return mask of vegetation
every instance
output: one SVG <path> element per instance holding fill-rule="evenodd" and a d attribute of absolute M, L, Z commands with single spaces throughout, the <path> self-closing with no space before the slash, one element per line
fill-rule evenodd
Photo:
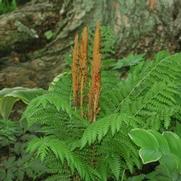
<path fill-rule="evenodd" d="M 134 143 L 142 148 L 139 150 L 139 154 L 144 164 L 153 162 L 157 161 L 161 162 L 160 163 L 158 167 L 154 172 L 149 174 L 143 177 L 152 180 L 156 179 L 161 180 L 179 180 L 181 176 L 181 157 L 180 153 L 181 145 L 181 139 L 179 136 L 172 132 L 168 131 L 164 132 L 161 134 L 158 132 L 154 130 L 146 130 L 138 128 L 136 128 L 132 130 L 129 134 Z"/>
<path fill-rule="evenodd" d="M 13 10 L 16 9 L 17 3 L 16 5 L 16 0 L 10 0 L 12 1 L 6 0 L 0 0 L 0 14 L 3 14 Z"/>
<path fill-rule="evenodd" d="M 83 28 L 81 39 L 77 33 L 75 37 L 71 65 L 67 68 L 65 72 L 57 76 L 52 82 L 47 90 L 37 89 L 31 90 L 22 88 L 6 89 L 2 90 L 0 96 L 0 110 L 2 115 L 0 137 L 0 144 L 3 149 L 8 149 L 9 154 L 5 160 L 1 160 L 2 166 L 0 170 L 3 176 L 3 180 L 26 180 L 24 179 L 62 181 L 71 180 L 76 181 L 81 180 L 85 181 L 128 180 L 179 180 L 181 177 L 181 157 L 180 153 L 181 145 L 180 131 L 181 111 L 181 53 L 177 53 L 172 55 L 165 51 L 158 52 L 152 59 L 146 60 L 144 55 L 131 55 L 116 62 L 112 57 L 115 42 L 110 32 L 110 30 L 97 24 L 93 38 L 92 32 L 88 32 L 88 27 Z M 17 123 L 8 119 L 14 103 L 21 100 L 28 105 L 21 118 Z M 144 173 L 144 167 L 147 163 L 150 167 L 146 173 Z M 20 173 L 18 168 L 22 169 Z"/>

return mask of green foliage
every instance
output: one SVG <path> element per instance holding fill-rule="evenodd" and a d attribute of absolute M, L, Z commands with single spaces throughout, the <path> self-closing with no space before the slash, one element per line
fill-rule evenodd
<path fill-rule="evenodd" d="M 13 122 L 9 120 L 0 120 L 0 147 L 2 147 L 12 144 L 10 143 L 14 143 L 16 139 L 16 135 L 17 135 L 19 131 L 19 127 L 17 126 L 16 122 Z"/>
<path fill-rule="evenodd" d="M 160 160 L 161 157 L 170 155 L 174 155 L 175 158 L 177 158 L 177 168 L 180 169 L 181 169 L 181 159 L 180 161 L 181 156 L 179 151 L 181 148 L 181 140 L 179 136 L 174 133 L 170 132 L 163 132 L 163 134 L 159 134 L 161 133 L 154 131 L 156 130 L 146 130 L 138 128 L 136 128 L 132 130 L 131 131 L 129 134 L 130 137 L 137 146 L 141 147 L 140 151 L 139 149 L 139 154 L 144 164 Z"/>
<path fill-rule="evenodd" d="M 17 157 L 12 156 L 8 158 L 8 159 L 1 162 L 2 165 L 4 165 L 0 167 L 0 176 L 1 174 L 0 180 L 3 181 L 12 181 L 17 180 L 22 181 L 26 179 L 27 178 L 35 180 L 37 178 L 41 178 L 41 175 L 44 174 L 44 173 L 46 169 L 40 161 L 32 159 L 32 155 L 28 154 L 24 155 L 21 155 L 22 157 L 18 159 L 15 158 Z"/>
<path fill-rule="evenodd" d="M 65 143 L 65 142 L 53 137 L 49 136 L 41 138 L 34 138 L 29 144 L 28 150 L 31 152 L 37 151 L 37 156 L 40 157 L 41 160 L 44 160 L 49 154 L 49 152 L 51 152 L 55 155 L 57 159 L 61 161 L 62 163 L 63 164 L 66 159 L 68 165 L 73 172 L 76 169 L 79 174 L 82 178 L 84 180 L 93 180 L 95 179 L 94 175 L 97 176 L 99 176 L 92 168 L 81 161 L 78 157 L 78 156 L 71 152 L 71 148 L 68 147 Z"/>
<path fill-rule="evenodd" d="M 17 101 L 21 101 L 27 105 L 32 99 L 46 92 L 42 89 L 31 89 L 19 87 L 14 88 L 5 88 L 0 91 L 0 113 L 3 119 L 0 120 L 0 147 L 1 151 L 0 168 L 0 180 L 5 181 L 12 181 L 17 180 L 22 181 L 26 179 L 30 179 L 34 180 L 34 179 L 42 177 L 46 171 L 46 167 L 38 159 L 34 160 L 31 154 L 26 153 L 25 149 L 27 145 L 26 146 L 26 142 L 33 138 L 33 132 L 37 132 L 38 128 L 27 129 L 27 125 L 24 119 L 24 122 L 18 121 L 14 121 L 8 120 L 8 118 L 14 105 Z"/>
<path fill-rule="evenodd" d="M 52 39 L 52 38 L 54 34 L 50 29 L 48 32 L 47 30 L 44 34 L 44 35 L 48 41 L 49 40 Z"/>
<path fill-rule="evenodd" d="M 85 130 L 83 135 L 81 139 L 81 147 L 83 147 L 87 144 L 89 144 L 89 145 L 93 143 L 97 140 L 99 142 L 103 139 L 105 135 L 107 135 L 110 130 L 111 133 L 113 137 L 117 132 L 121 131 L 120 129 L 123 127 L 128 127 L 126 126 L 132 125 L 133 127 L 137 127 L 137 124 L 138 120 L 135 120 L 135 117 L 128 116 L 127 114 L 122 114 L 114 113 L 116 114 L 111 114 L 107 116 L 105 116 L 101 119 L 99 119 L 93 124 L 92 124 Z"/>
<path fill-rule="evenodd" d="M 122 59 L 118 60 L 118 61 L 114 66 L 115 69 L 121 69 L 121 68 L 135 65 L 143 61 L 144 61 L 144 54 L 135 55 L 131 54 L 126 57 Z"/>
<path fill-rule="evenodd" d="M 27 130 L 25 125 L 20 122 L 17 122 L 9 120 L 0 120 L 0 147 L 1 151 L 0 168 L 0 180 L 5 181 L 13 181 L 15 180 L 22 181 L 28 178 L 33 180 L 37 178 L 41 178 L 46 171 L 46 167 L 39 161 L 41 160 L 34 160 L 31 154 L 26 153 L 25 149 L 27 145 L 25 144 L 29 140 L 33 138 L 32 134 L 36 129 L 35 130 L 31 129 Z"/>
<path fill-rule="evenodd" d="M 88 181 L 125 180 L 141 180 L 145 179 L 152 180 L 174 180 L 179 179 L 181 167 L 181 156 L 179 151 L 181 148 L 180 138 L 181 104 L 181 53 L 172 55 L 164 51 L 157 53 L 153 60 L 146 61 L 143 55 L 131 55 L 120 60 L 115 64 L 112 59 L 114 53 L 115 37 L 110 28 L 102 27 L 102 57 L 103 59 L 101 77 L 101 91 L 99 109 L 96 122 L 90 124 L 89 120 L 80 116 L 80 110 L 72 105 L 72 88 L 71 73 L 69 69 L 55 78 L 50 85 L 48 90 L 20 88 L 4 89 L 0 91 L 0 113 L 2 117 L 0 121 L 0 146 L 3 154 L 0 166 L 0 180 L 41 180 L 58 181 L 83 180 Z M 8 119 L 14 104 L 20 100 L 28 106 L 22 117 L 20 122 L 15 122 Z M 157 166 L 155 171 L 146 175 L 142 174 L 128 179 L 126 175 L 134 174 L 135 170 L 141 169 L 142 164 L 155 162 L 159 162 L 159 166 Z M 128 75 L 120 79 L 120 72 L 129 66 Z M 166 129 L 174 130 L 179 136 L 171 132 L 165 132 L 161 135 L 158 131 L 168 130 Z M 52 39 L 52 32 L 47 31 L 45 35 L 47 39 Z M 25 26 L 16 21 L 18 28 L 27 30 Z M 91 60 L 92 50 L 90 44 L 89 49 L 89 61 Z M 90 38 L 92 42 L 92 32 L 90 32 Z M 142 148 L 138 152 L 138 146 Z M 69 55 L 68 62 L 70 62 L 70 57 Z"/>
<path fill-rule="evenodd" d="M 131 66 L 127 79 L 119 81 L 119 76 L 117 72 L 113 70 L 106 70 L 102 71 L 102 86 L 100 102 L 100 110 L 95 123 L 89 124 L 88 120 L 84 119 L 79 116 L 79 110 L 72 107 L 71 76 L 68 71 L 56 77 L 51 84 L 47 93 L 34 99 L 29 105 L 24 114 L 24 118 L 26 118 L 29 126 L 36 125 L 42 126 L 39 130 L 44 136 L 35 138 L 28 144 L 28 151 L 34 153 L 46 163 L 46 166 L 48 162 L 50 170 L 55 170 L 49 179 L 66 178 L 66 180 L 70 180 L 78 174 L 84 181 L 95 180 L 106 180 L 110 178 L 120 181 L 126 169 L 133 173 L 135 167 L 142 168 L 137 149 L 127 134 L 134 128 L 150 128 L 158 130 L 165 129 L 171 127 L 171 121 L 180 110 L 180 103 L 176 100 L 180 93 L 178 90 L 181 78 L 181 64 L 180 60 L 181 54 L 170 55 L 166 52 L 159 52 L 153 61 L 143 61 L 141 54 L 139 61 L 129 63 L 130 57 L 123 66 Z M 140 145 L 144 143 L 149 149 L 141 151 L 142 158 L 146 162 L 148 162 L 162 158 L 161 148 L 167 152 L 166 148 L 159 147 L 159 143 L 155 137 L 150 133 L 149 134 L 146 133 L 140 138 Z M 51 160 L 56 160 L 59 164 L 60 172 L 56 169 Z M 158 134 L 159 141 L 164 142 Z M 154 135 L 158 132 L 152 131 Z M 145 137 L 144 141 L 142 137 Z"/>
<path fill-rule="evenodd" d="M 154 130 L 147 130 L 138 128 L 134 128 L 136 129 L 131 130 L 129 134 L 130 137 L 137 146 L 141 147 L 140 151 L 139 149 L 139 154 L 144 164 L 146 163 L 150 163 L 155 161 L 159 161 L 160 165 L 156 168 L 156 171 L 145 176 L 147 178 L 151 180 L 159 179 L 168 180 L 176 180 L 180 178 L 181 176 L 181 152 L 180 154 L 181 146 L 181 139 L 179 136 L 172 132 L 166 131 L 168 132 L 163 132 L 162 134 Z"/>
<path fill-rule="evenodd" d="M 112 57 L 115 53 L 116 37 L 116 36 L 111 28 L 107 26 L 102 26 L 101 29 L 101 39 L 102 43 L 101 52 L 103 56 L 103 59 L 106 59 Z"/>
<path fill-rule="evenodd" d="M 102 68 L 105 69 L 109 68 L 114 65 L 115 59 L 113 58 L 115 53 L 116 37 L 116 36 L 111 28 L 107 26 L 101 26 L 101 49 L 103 64 L 102 63 Z M 92 28 L 89 32 L 89 39 L 90 45 L 88 45 L 88 59 L 89 63 L 91 63 L 92 57 L 93 48 L 94 36 L 94 32 Z"/>
<path fill-rule="evenodd" d="M 157 129 L 159 129 L 163 123 L 166 129 L 170 124 L 171 117 L 178 111 L 179 106 L 176 100 L 176 96 L 180 96 L 180 92 L 176 91 L 179 84 L 180 78 L 180 65 L 181 67 L 180 58 L 180 54 L 170 55 L 172 56 L 167 56 L 167 53 L 162 52 L 157 54 L 154 61 L 144 62 L 139 64 L 132 69 L 130 74 L 128 75 L 128 79 L 121 82 L 119 86 L 125 88 L 120 91 L 119 105 L 118 103 L 117 107 L 117 111 L 125 112 L 129 112 L 135 116 L 141 118 L 144 122 L 145 126 Z"/>
<path fill-rule="evenodd" d="M 9 0 L 11 1 L 7 0 L 0 0 L 0 14 L 3 14 L 8 12 L 11 11 L 15 10 L 17 5 L 16 2 L 16 0 Z"/>
<path fill-rule="evenodd" d="M 9 116 L 15 103 L 18 101 L 22 101 L 23 103 L 27 104 L 35 97 L 42 95 L 45 91 L 43 89 L 37 88 L 32 89 L 20 87 L 17 87 L 13 88 L 5 88 L 0 91 L 0 115 L 1 115 L 3 119 L 8 119 Z"/>

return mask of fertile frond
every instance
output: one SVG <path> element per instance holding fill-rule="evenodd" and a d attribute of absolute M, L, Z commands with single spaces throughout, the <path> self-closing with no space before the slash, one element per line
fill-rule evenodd
<path fill-rule="evenodd" d="M 76 107 L 78 105 L 79 97 L 79 85 L 80 87 L 79 78 L 80 80 L 79 73 L 80 69 L 79 64 L 79 45 L 78 34 L 76 34 L 74 42 L 73 56 L 72 65 L 72 83 L 73 97 L 73 101 Z"/>
<path fill-rule="evenodd" d="M 96 120 L 96 116 L 99 111 L 99 102 L 101 87 L 101 62 L 100 45 L 101 38 L 100 35 L 100 27 L 99 23 L 97 23 L 96 28 L 94 41 L 93 56 L 92 66 L 91 73 L 91 86 L 89 91 L 89 95 L 88 112 L 88 116 L 89 120 L 94 122 Z"/>

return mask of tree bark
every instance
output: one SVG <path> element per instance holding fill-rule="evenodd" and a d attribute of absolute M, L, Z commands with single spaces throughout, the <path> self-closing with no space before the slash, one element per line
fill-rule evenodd
<path fill-rule="evenodd" d="M 0 64 L 1 68 L 0 75 L 0 84 L 1 88 L 6 87 L 21 86 L 36 87 L 34 86 L 46 87 L 53 77 L 62 71 L 65 65 L 65 55 L 70 50 L 75 32 L 80 31 L 85 24 L 91 28 L 95 26 L 96 21 L 100 21 L 102 25 L 106 25 L 111 27 L 117 36 L 116 49 L 116 53 L 115 57 L 119 58 L 131 52 L 140 53 L 145 53 L 148 55 L 163 49 L 167 49 L 173 52 L 181 50 L 181 4 L 180 0 L 100 0 L 66 0 L 62 1 L 54 0 L 35 0 L 17 9 L 16 11 L 6 14 L 0 16 Z M 52 40 L 47 40 L 43 34 L 50 30 L 53 34 Z"/>

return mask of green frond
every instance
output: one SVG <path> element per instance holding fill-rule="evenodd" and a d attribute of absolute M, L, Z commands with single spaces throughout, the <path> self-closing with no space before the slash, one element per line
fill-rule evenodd
<path fill-rule="evenodd" d="M 127 114 L 123 114 L 115 113 L 97 120 L 96 122 L 88 126 L 89 127 L 85 130 L 83 135 L 81 139 L 81 145 L 82 149 L 86 144 L 90 144 L 89 145 L 95 142 L 96 141 L 100 142 L 108 132 L 109 131 L 111 131 L 112 136 L 126 125 L 129 126 L 137 127 L 138 121 L 136 118 L 131 116 Z"/>
<path fill-rule="evenodd" d="M 81 161 L 78 156 L 73 153 L 66 145 L 65 142 L 51 136 L 47 136 L 47 137 L 38 138 L 34 138 L 31 142 L 30 140 L 27 150 L 30 152 L 36 152 L 37 157 L 38 157 L 42 160 L 43 160 L 52 152 L 55 156 L 56 158 L 60 160 L 62 164 L 66 161 L 71 171 L 72 171 L 73 173 L 75 168 L 83 180 L 88 181 L 94 180 L 99 176 L 97 172 L 90 167 L 84 162 Z"/>
<path fill-rule="evenodd" d="M 134 168 L 134 166 L 137 166 L 139 168 L 141 167 L 141 163 L 137 152 L 137 149 L 134 144 L 133 145 L 127 133 L 129 132 L 130 128 L 128 128 L 124 127 L 124 131 L 123 129 L 121 130 L 112 137 L 113 136 L 108 136 L 102 141 L 101 146 L 99 150 L 103 155 L 107 155 L 108 157 L 112 155 L 115 155 L 119 156 L 119 161 L 120 161 L 123 168 L 122 169 L 122 170 L 128 168 L 129 168 L 130 172 L 133 172 Z M 124 168 L 123 166 L 124 164 Z"/>
<path fill-rule="evenodd" d="M 50 105 L 45 108 L 42 107 L 44 106 L 38 106 L 35 104 L 37 100 L 34 100 L 27 109 L 24 113 L 24 117 L 27 119 L 29 126 L 30 126 L 34 124 L 46 124 L 44 125 L 51 123 L 49 122 L 54 122 L 60 120 L 61 117 L 59 117 L 60 113 L 57 110 L 55 106 L 52 106 Z"/>
<path fill-rule="evenodd" d="M 121 81 L 121 87 L 125 89 L 122 90 L 123 97 L 119 104 L 119 110 L 123 104 L 129 99 L 134 99 L 141 95 L 141 96 L 145 94 L 145 93 L 149 88 L 153 86 L 154 83 L 159 82 L 163 82 L 168 83 L 173 82 L 177 82 L 181 76 L 180 74 L 181 70 L 181 65 L 180 60 L 181 54 L 178 53 L 167 57 L 162 59 L 158 58 L 157 60 L 148 62 L 140 63 L 139 65 L 135 66 L 133 70 L 129 75 L 127 80 Z"/>
<path fill-rule="evenodd" d="M 71 94 L 71 85 L 72 87 L 71 80 L 71 73 L 69 72 L 65 72 L 63 73 L 62 73 L 55 77 L 54 79 L 49 86 L 49 89 L 48 90 L 52 92 L 54 92 L 64 97 L 67 96 L 68 100 L 69 100 L 70 97 L 69 97 Z"/>
<path fill-rule="evenodd" d="M 120 175 L 122 170 L 122 164 L 119 156 L 117 155 L 112 155 L 110 154 L 109 156 L 105 156 L 104 159 L 103 158 L 99 164 L 98 162 L 98 168 L 97 168 L 101 176 L 102 180 L 102 181 L 106 181 L 107 179 L 108 178 L 114 176 L 115 179 L 118 180 L 119 180 Z"/>
<path fill-rule="evenodd" d="M 103 59 L 106 58 L 108 58 L 115 53 L 115 52 L 116 36 L 111 28 L 107 26 L 102 26 L 101 29 L 101 39 L 102 43 L 101 52 L 103 55 L 104 56 Z"/>
<path fill-rule="evenodd" d="M 131 54 L 126 57 L 122 59 L 118 60 L 118 62 L 114 65 L 114 69 L 119 69 L 130 66 L 137 65 L 139 63 L 144 61 L 144 54 L 134 55 L 135 54 Z"/>
<path fill-rule="evenodd" d="M 68 180 L 76 175 L 83 180 L 97 180 L 106 181 L 107 179 L 120 180 L 121 175 L 127 170 L 132 173 L 136 167 L 141 168 L 141 162 L 137 150 L 137 146 L 133 144 L 128 134 L 132 128 L 139 128 L 168 129 L 173 118 L 180 119 L 180 111 L 181 103 L 180 95 L 181 65 L 180 60 L 181 54 L 169 55 L 164 52 L 157 54 L 154 61 L 141 61 L 131 66 L 127 77 L 120 80 L 118 73 L 113 70 L 105 69 L 101 72 L 101 91 L 99 109 L 96 122 L 90 124 L 88 121 L 80 117 L 78 111 L 72 107 L 71 98 L 72 94 L 71 87 L 71 74 L 67 73 L 61 74 L 56 77 L 51 84 L 47 93 L 31 101 L 24 115 L 30 126 L 36 124 L 40 125 L 40 132 L 43 132 L 45 137 L 33 139 L 28 148 L 44 161 L 48 159 L 53 160 L 53 158 L 60 163 L 59 170 L 54 169 L 52 164 L 52 178 L 60 180 L 64 178 Z"/>
<path fill-rule="evenodd" d="M 154 83 L 153 85 L 147 92 L 144 96 L 141 96 L 134 100 L 127 100 L 121 110 L 121 112 L 129 112 L 129 114 L 136 116 L 145 121 L 146 120 L 156 119 L 157 121 L 165 120 L 164 124 L 167 129 L 169 125 L 169 120 L 171 116 L 175 114 L 177 106 L 176 99 L 175 101 L 175 96 L 179 94 L 174 90 L 176 89 L 175 84 L 171 83 L 167 84 L 164 82 Z M 160 125 L 161 123 L 157 124 Z"/>
<path fill-rule="evenodd" d="M 118 85 L 119 81 L 119 76 L 117 72 L 113 71 L 102 71 L 101 78 L 102 76 L 101 85 L 101 89 L 100 106 L 100 115 L 97 116 L 102 117 L 111 113 L 116 109 L 116 105 L 119 104 L 120 96 L 120 92 L 121 90 Z"/>
<path fill-rule="evenodd" d="M 57 181 L 61 180 L 70 181 L 72 176 L 71 170 L 68 168 L 66 164 L 64 165 L 63 166 L 59 159 L 58 159 L 54 156 L 56 155 L 50 154 L 49 155 L 44 161 L 44 165 L 45 164 L 47 168 L 47 172 L 50 176 L 49 175 L 47 179 L 46 177 L 46 181 Z"/>

